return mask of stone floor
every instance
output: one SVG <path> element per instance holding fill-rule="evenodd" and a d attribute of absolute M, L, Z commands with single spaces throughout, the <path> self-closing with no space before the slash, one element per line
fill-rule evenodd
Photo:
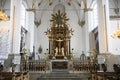
<path fill-rule="evenodd" d="M 74 73 L 60 72 L 52 72 L 50 73 L 30 73 L 30 80 L 88 80 L 89 74 L 89 73 L 84 72 L 86 73 Z"/>

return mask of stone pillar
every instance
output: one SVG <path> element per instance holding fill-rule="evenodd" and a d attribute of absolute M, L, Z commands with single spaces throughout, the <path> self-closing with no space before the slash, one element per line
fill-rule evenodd
<path fill-rule="evenodd" d="M 99 49 L 100 53 L 104 53 L 108 52 L 108 43 L 107 30 L 107 25 L 108 15 L 108 11 L 107 13 L 108 9 L 107 11 L 108 7 L 108 2 L 107 4 L 108 0 L 97 0 L 98 8 L 98 20 L 99 18 L 98 22 L 99 20 L 98 24 L 99 22 L 98 26 L 99 38 Z"/>
<path fill-rule="evenodd" d="M 108 51 L 110 43 L 108 46 L 108 35 L 109 21 L 109 0 L 97 0 L 98 6 L 98 15 L 99 23 L 98 27 L 99 35 L 99 49 L 101 54 L 102 52 L 105 56 L 105 60 L 106 58 L 105 64 L 110 64 L 109 65 L 107 65 L 107 70 L 111 72 L 113 68 L 113 64 L 111 64 L 111 63 L 115 63 L 115 61 L 114 60 L 110 58 L 109 49 Z M 110 63 L 109 62 L 110 60 Z"/>
<path fill-rule="evenodd" d="M 89 47 L 89 15 L 90 11 L 89 11 L 85 13 L 85 25 L 86 23 L 85 32 L 85 52 L 87 56 L 87 52 L 88 52 L 90 48 Z"/>
<path fill-rule="evenodd" d="M 38 32 L 38 27 L 36 25 L 34 28 L 34 45 L 36 48 L 35 47 L 35 52 L 39 53 L 38 52 L 38 48 L 37 47 L 39 39 L 38 36 L 39 35 Z M 39 46 L 40 46 L 40 45 L 39 44 Z"/>
<path fill-rule="evenodd" d="M 17 55 L 20 51 L 20 34 L 21 30 L 20 21 L 20 10 L 22 2 L 22 0 L 11 0 L 11 7 L 10 12 L 11 16 L 10 14 L 11 27 L 12 25 L 11 30 L 11 37 L 12 35 L 11 40 L 11 53 L 17 53 Z M 19 4 L 18 5 L 18 3 L 19 3 Z"/>
<path fill-rule="evenodd" d="M 84 51 L 86 53 L 89 51 L 89 21 L 88 17 L 89 11 L 87 12 L 85 12 L 85 24 L 82 28 L 82 37 L 83 35 L 82 39 L 83 37 L 82 42 L 82 51 Z M 88 54 L 86 54 L 86 55 L 87 55 Z"/>
<path fill-rule="evenodd" d="M 34 12 L 32 11 L 27 11 L 26 14 L 26 25 L 28 29 L 27 40 L 28 40 L 26 46 L 29 50 L 30 48 L 30 52 L 33 52 L 34 40 Z"/>

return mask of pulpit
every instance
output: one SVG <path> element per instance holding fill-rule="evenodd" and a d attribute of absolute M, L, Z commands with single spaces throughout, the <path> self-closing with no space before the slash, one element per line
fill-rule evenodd
<path fill-rule="evenodd" d="M 66 13 L 61 13 L 60 11 L 56 12 L 58 13 L 52 14 L 52 19 L 50 20 L 51 22 L 51 28 L 49 29 L 45 32 L 49 39 L 49 58 L 52 59 L 52 58 L 55 59 L 63 59 L 70 58 L 70 53 L 71 53 L 70 49 L 71 51 L 70 45 L 70 41 L 71 37 L 73 34 L 73 30 L 68 28 L 70 27 L 69 26 L 67 22 L 69 20 L 66 16 Z"/>

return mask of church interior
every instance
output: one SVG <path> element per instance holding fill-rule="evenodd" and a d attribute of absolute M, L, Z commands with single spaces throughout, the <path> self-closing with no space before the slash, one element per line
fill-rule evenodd
<path fill-rule="evenodd" d="M 120 0 L 0 0 L 0 80 L 120 80 L 120 22 Z"/>

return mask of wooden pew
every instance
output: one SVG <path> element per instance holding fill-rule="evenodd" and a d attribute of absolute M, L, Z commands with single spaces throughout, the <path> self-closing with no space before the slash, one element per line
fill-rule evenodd
<path fill-rule="evenodd" d="M 117 80 L 116 75 L 114 72 L 99 72 L 91 74 L 90 78 L 87 80 Z"/>
<path fill-rule="evenodd" d="M 0 72 L 0 80 L 29 80 L 29 72 Z"/>
<path fill-rule="evenodd" d="M 100 77 L 105 80 L 116 80 L 116 76 L 114 72 L 97 72 L 97 76 Z"/>

